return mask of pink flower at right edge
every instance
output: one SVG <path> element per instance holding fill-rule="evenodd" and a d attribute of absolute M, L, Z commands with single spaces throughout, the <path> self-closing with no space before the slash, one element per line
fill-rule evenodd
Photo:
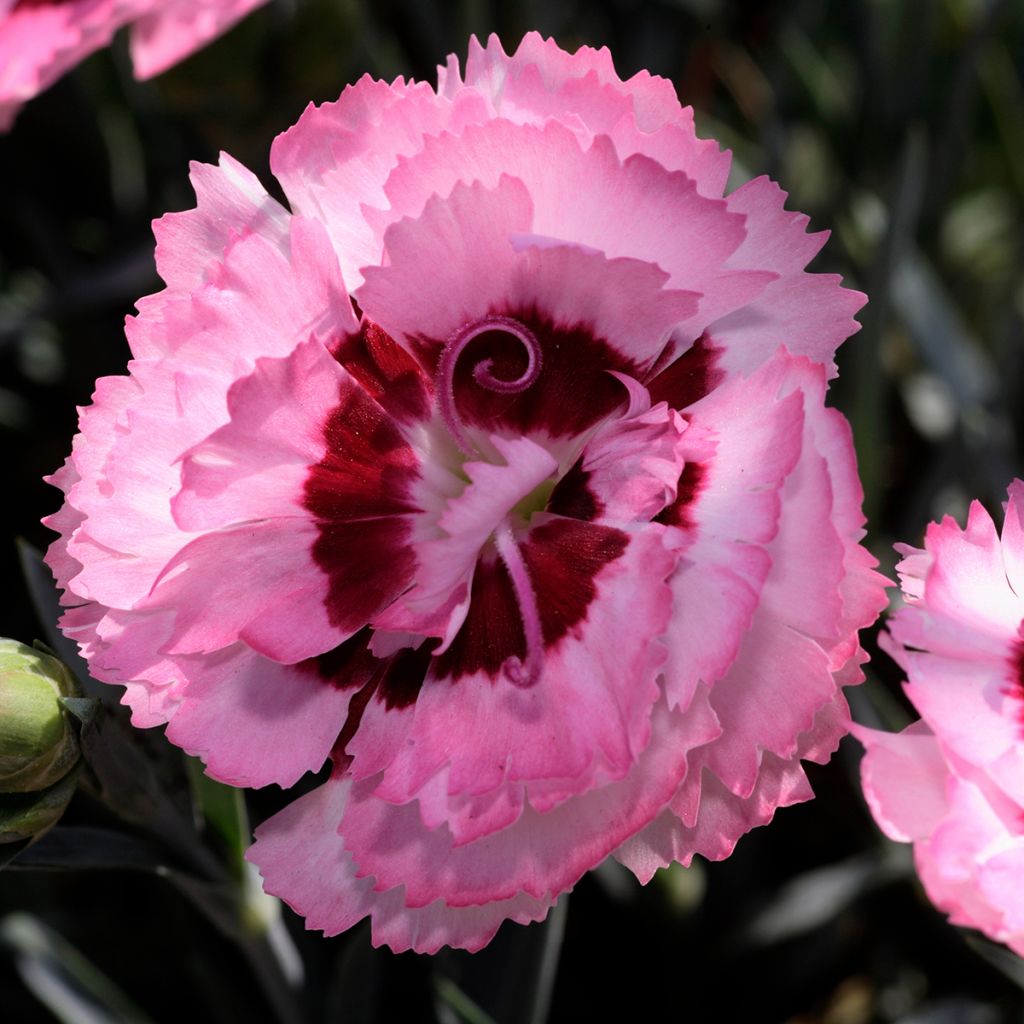
<path fill-rule="evenodd" d="M 8 131 L 22 105 L 47 88 L 86 57 L 110 43 L 118 29 L 132 22 L 130 47 L 135 75 L 141 81 L 163 72 L 229 29 L 235 22 L 268 0 L 0 0 L 0 131 Z"/>
<path fill-rule="evenodd" d="M 975 928 L 1024 956 L 1024 588 L 1024 483 L 1016 479 L 1010 486 L 1001 538 L 988 512 L 977 502 L 972 503 L 965 530 L 949 517 L 928 526 L 923 550 L 898 544 L 903 560 L 898 566 L 906 606 L 891 619 L 883 645 L 907 674 L 906 693 L 922 717 L 899 734 L 890 734 L 854 725 L 853 731 L 868 750 L 861 767 L 865 797 L 881 830 L 893 840 L 913 843 L 917 869 L 929 898 L 958 925 Z"/>

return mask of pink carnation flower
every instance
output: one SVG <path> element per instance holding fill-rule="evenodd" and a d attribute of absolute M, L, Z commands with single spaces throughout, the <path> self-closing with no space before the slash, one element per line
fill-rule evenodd
<path fill-rule="evenodd" d="M 974 501 L 964 531 L 949 517 L 928 527 L 924 550 L 898 546 L 904 557 L 898 568 L 907 605 L 890 620 L 888 649 L 907 673 L 906 693 L 923 718 L 897 735 L 854 727 L 868 751 L 862 763 L 862 780 L 867 801 L 881 829 L 893 840 L 913 843 L 917 869 L 929 897 L 954 923 L 978 929 L 1024 955 L 1024 705 L 1024 481 L 1011 483 L 1001 539 L 989 514 Z"/>
<path fill-rule="evenodd" d="M 163 72 L 228 29 L 245 14 L 268 0 L 0 0 L 0 131 L 8 129 L 21 105 L 48 87 L 88 55 L 109 44 L 117 29 L 132 22 L 131 52 L 136 78 L 145 79 Z"/>
<path fill-rule="evenodd" d="M 284 209 L 232 158 L 192 169 L 198 208 L 157 221 L 157 264 L 168 288 L 142 301 L 127 329 L 134 356 L 129 376 L 102 379 L 68 461 L 53 479 L 67 494 L 49 559 L 71 605 L 63 621 L 100 679 L 123 683 L 138 726 L 168 723 L 168 738 L 204 759 L 211 775 L 242 786 L 289 785 L 332 758 L 331 778 L 263 825 L 251 853 L 269 888 L 329 934 L 371 915 L 375 942 L 423 951 L 485 945 L 503 920 L 536 921 L 588 870 L 613 853 L 643 880 L 674 860 L 727 857 L 741 834 L 811 794 L 800 759 L 826 760 L 848 725 L 840 685 L 860 680 L 857 630 L 877 617 L 884 593 L 861 539 L 860 494 L 848 424 L 823 404 L 835 347 L 852 332 L 863 297 L 803 268 L 824 242 L 763 177 L 722 198 L 729 157 L 698 138 L 669 82 L 641 73 L 622 83 L 606 50 L 569 53 L 531 33 L 513 56 L 473 41 L 464 75 L 451 57 L 438 85 L 362 80 L 334 103 L 312 108 L 272 146 L 272 165 L 292 208 Z"/>

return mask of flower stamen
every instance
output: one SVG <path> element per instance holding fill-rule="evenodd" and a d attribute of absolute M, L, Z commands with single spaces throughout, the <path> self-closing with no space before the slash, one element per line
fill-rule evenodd
<path fill-rule="evenodd" d="M 452 436 L 464 454 L 473 455 L 474 450 L 467 437 L 455 406 L 454 379 L 457 362 L 471 341 L 488 332 L 498 332 L 510 335 L 522 344 L 527 353 L 527 364 L 521 375 L 513 380 L 502 380 L 493 375 L 493 358 L 487 358 L 476 364 L 472 375 L 478 385 L 493 392 L 509 395 L 521 393 L 533 385 L 540 375 L 542 364 L 542 351 L 536 336 L 520 322 L 509 317 L 492 315 L 458 329 L 449 339 L 441 353 L 437 374 L 439 403 L 441 415 Z"/>
<path fill-rule="evenodd" d="M 526 565 L 507 520 L 495 531 L 495 544 L 511 580 L 521 615 L 526 647 L 526 657 L 522 660 L 515 656 L 508 658 L 503 667 L 506 675 L 513 684 L 522 688 L 529 688 L 536 683 L 543 669 L 543 631 L 535 593 Z"/>

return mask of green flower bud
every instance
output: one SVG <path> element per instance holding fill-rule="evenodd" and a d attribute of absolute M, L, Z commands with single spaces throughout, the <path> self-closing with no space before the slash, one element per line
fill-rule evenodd
<path fill-rule="evenodd" d="M 78 696 L 77 684 L 71 673 L 57 658 L 42 650 L 31 648 L 12 640 L 0 638 L 0 794 L 39 794 L 57 787 L 77 762 L 80 754 L 76 730 L 61 701 Z M 6 806 L 11 802 L 0 797 L 0 806 Z"/>

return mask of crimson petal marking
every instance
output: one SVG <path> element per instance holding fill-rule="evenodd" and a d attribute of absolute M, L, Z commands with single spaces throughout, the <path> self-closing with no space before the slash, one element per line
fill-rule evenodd
<path fill-rule="evenodd" d="M 470 482 L 460 494 L 450 499 L 432 527 L 421 519 L 417 523 L 417 577 L 408 590 L 373 621 L 374 628 L 442 638 L 444 648 L 458 632 L 465 617 L 474 569 L 494 530 L 522 500 L 554 474 L 559 465 L 545 448 L 523 436 L 510 441 L 494 434 L 488 442 L 504 465 L 483 461 L 466 462 L 461 469 Z"/>
<path fill-rule="evenodd" d="M 682 410 L 703 398 L 715 389 L 725 379 L 725 371 L 718 366 L 720 351 L 709 343 L 706 335 L 702 335 L 693 345 L 667 365 L 657 368 L 655 376 L 646 383 L 652 402 L 666 401 L 672 409 Z"/>
<path fill-rule="evenodd" d="M 562 242 L 516 246 L 524 232 L 537 243 L 531 196 L 520 180 L 503 174 L 494 187 L 457 185 L 446 199 L 430 198 L 418 219 L 406 219 L 390 226 L 386 234 L 387 264 L 364 268 L 364 283 L 356 295 L 365 313 L 406 344 L 429 371 L 435 373 L 447 344 L 467 327 L 498 318 L 516 322 L 538 341 L 542 368 L 533 386 L 515 394 L 497 394 L 480 387 L 473 368 L 487 362 L 491 378 L 511 382 L 530 378 L 530 355 L 521 344 L 510 345 L 507 331 L 485 332 L 464 347 L 454 377 L 454 408 L 460 423 L 518 433 L 543 430 L 553 437 L 576 436 L 620 404 L 622 390 L 605 371 L 616 371 L 638 379 L 654 364 L 674 327 L 694 315 L 700 299 L 694 292 L 666 289 L 667 274 L 653 263 L 631 258 L 608 258 L 601 252 Z M 480 267 L 487 267 L 485 287 L 481 287 Z"/>
<path fill-rule="evenodd" d="M 456 370 L 454 383 L 457 409 L 461 420 L 491 431 L 502 429 L 523 433 L 543 430 L 553 437 L 578 436 L 623 403 L 622 387 L 608 371 L 617 371 L 635 377 L 641 368 L 613 348 L 605 339 L 596 337 L 588 324 L 556 325 L 543 311 L 531 309 L 492 310 L 492 315 L 506 316 L 524 324 L 539 339 L 544 366 L 532 388 L 517 395 L 503 395 L 481 389 L 472 378 L 472 366 L 490 359 L 493 374 L 500 379 L 514 379 L 525 371 L 525 354 L 509 344 L 498 331 L 483 335 L 467 347 L 467 354 Z"/>
<path fill-rule="evenodd" d="M 341 388 L 340 402 L 322 427 L 328 450 L 318 465 L 311 467 L 304 489 L 304 507 L 314 515 L 320 533 L 312 549 L 313 559 L 330 579 L 326 601 L 330 622 L 341 629 L 356 631 L 397 597 L 410 583 L 417 563 L 409 540 L 411 531 L 410 514 L 419 511 L 409 495 L 419 475 L 418 459 L 392 419 L 360 387 L 352 386 Z"/>
<path fill-rule="evenodd" d="M 424 791 L 435 820 L 438 814 L 437 774 L 447 770 L 446 791 L 452 797 L 447 822 L 457 843 L 472 840 L 487 823 L 466 818 L 464 799 L 507 787 L 510 808 L 523 802 L 512 790 L 523 784 L 533 809 L 543 812 L 576 795 L 628 774 L 649 739 L 651 710 L 660 695 L 656 680 L 666 652 L 660 642 L 672 605 L 666 580 L 676 563 L 676 555 L 663 544 L 665 529 L 650 525 L 625 533 L 604 527 L 552 519 L 576 533 L 629 537 L 625 555 L 608 564 L 587 584 L 597 590 L 584 618 L 544 652 L 543 673 L 534 686 L 523 690 L 497 674 L 482 672 L 452 680 L 428 678 L 411 713 L 388 714 L 372 706 L 352 746 L 354 775 L 362 780 L 384 771 L 375 791 L 380 798 L 396 804 L 419 798 Z M 509 622 L 519 627 L 511 593 L 505 597 Z M 575 563 L 569 550 L 562 553 L 569 574 Z M 498 673 L 504 651 L 493 653 Z M 576 581 L 566 591 L 581 589 Z"/>
<path fill-rule="evenodd" d="M 613 528 L 554 518 L 532 529 L 520 548 L 536 595 L 545 647 L 552 647 L 586 617 L 587 610 L 596 593 L 594 579 L 600 570 L 623 555 L 629 542 L 626 534 Z M 497 679 L 507 658 L 524 659 L 527 653 L 516 595 L 506 568 L 496 560 L 485 560 L 480 563 L 474 576 L 471 599 L 465 623 L 448 649 L 436 658 L 433 676 L 454 679 L 481 671 Z"/>
<path fill-rule="evenodd" d="M 378 325 L 364 317 L 359 333 L 347 336 L 338 344 L 333 353 L 338 361 L 376 402 L 398 421 L 404 423 L 424 420 L 429 416 L 431 408 L 431 385 L 417 362 Z"/>

